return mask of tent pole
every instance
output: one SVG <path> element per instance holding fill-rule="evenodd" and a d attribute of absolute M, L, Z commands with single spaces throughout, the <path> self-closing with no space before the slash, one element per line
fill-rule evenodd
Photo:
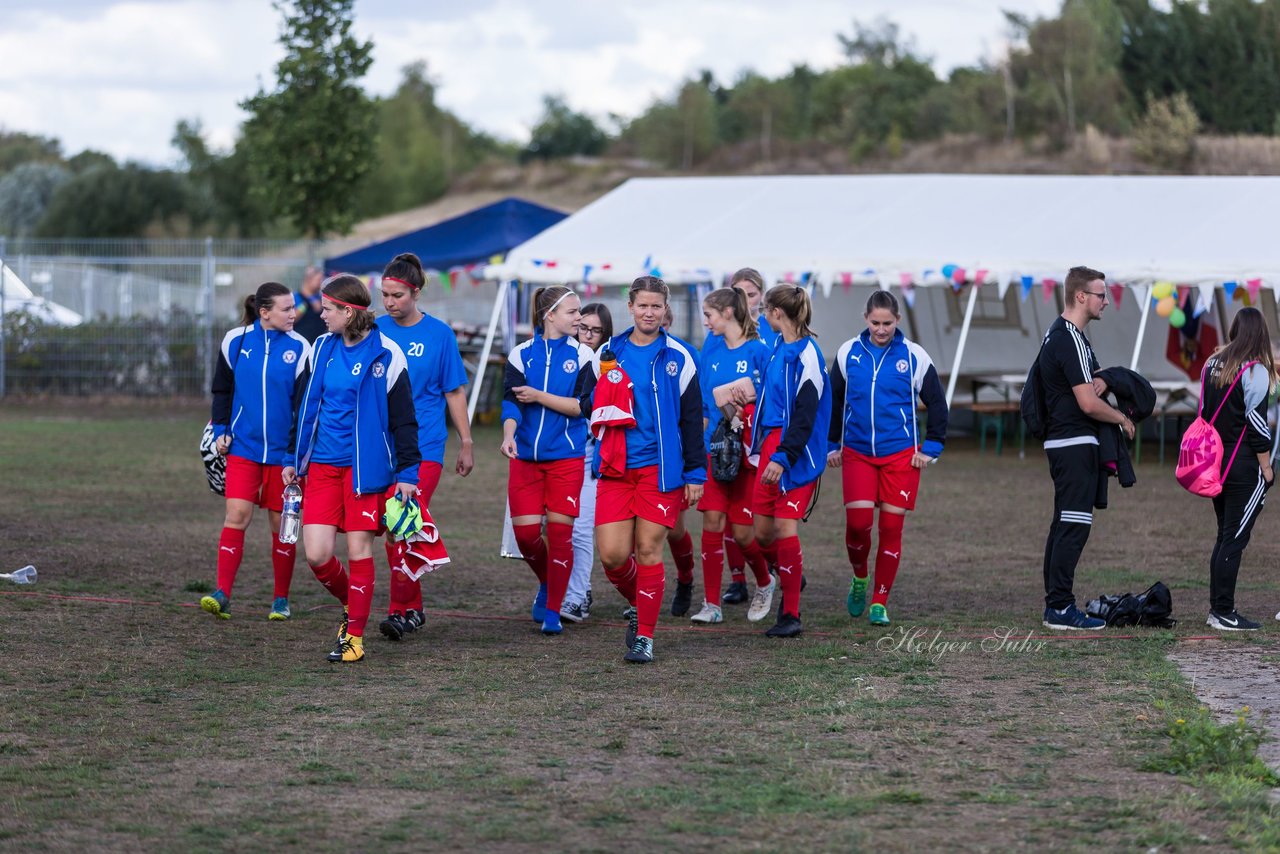
<path fill-rule="evenodd" d="M 950 409 L 959 375 L 959 369 L 969 333 L 979 285 L 975 282 L 970 291 L 968 299 L 957 349 L 948 383 L 946 394 L 946 402 L 949 409 Z"/>
<path fill-rule="evenodd" d="M 1144 340 L 1147 323 L 1151 305 L 1151 299 L 1153 284 L 1149 283 L 1146 288 L 1143 299 L 1142 313 L 1129 368 L 1132 371 L 1136 371 L 1142 344 Z"/>
<path fill-rule="evenodd" d="M 505 302 L 506 293 L 509 286 L 508 282 L 504 281 L 499 283 L 485 339 L 477 366 L 468 406 L 468 422 L 472 423 L 480 394 L 486 369 L 502 308 Z"/>

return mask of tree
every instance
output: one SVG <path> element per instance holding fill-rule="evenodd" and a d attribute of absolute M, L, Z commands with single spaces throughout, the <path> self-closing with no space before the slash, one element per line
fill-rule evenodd
<path fill-rule="evenodd" d="M 183 175 L 171 171 L 150 169 L 131 162 L 123 167 L 107 166 L 91 169 L 60 184 L 53 194 L 43 219 L 38 226 L 37 235 L 43 237 L 133 237 L 151 233 L 172 234 L 185 233 L 192 205 L 190 188 Z"/>
<path fill-rule="evenodd" d="M 532 130 L 530 142 L 521 153 L 520 160 L 524 163 L 536 158 L 545 160 L 576 155 L 599 156 L 604 150 L 608 139 L 606 134 L 588 114 L 575 112 L 569 107 L 562 95 L 545 95 L 543 101 L 543 114 Z"/>
<path fill-rule="evenodd" d="M 17 166 L 0 179 L 0 234 L 17 237 L 32 235 L 42 219 L 57 188 L 68 179 L 67 169 L 55 164 L 28 161 Z"/>
<path fill-rule="evenodd" d="M 49 163 L 61 163 L 61 144 L 58 140 L 20 132 L 8 132 L 0 131 L 0 176 L 22 163 L 32 162 Z"/>
<path fill-rule="evenodd" d="M 244 237 L 261 235 L 270 219 L 270 213 L 261 197 L 251 191 L 251 183 L 248 179 L 251 169 L 244 146 L 239 144 L 230 154 L 223 155 L 210 151 L 204 138 L 201 124 L 197 121 L 180 120 L 176 126 L 171 142 L 181 155 L 185 163 L 192 193 L 193 205 L 191 215 L 194 225 L 212 223 L 214 233 Z"/>
<path fill-rule="evenodd" d="M 280 0 L 275 6 L 285 17 L 279 42 L 285 47 L 285 56 L 276 66 L 277 84 L 272 92 L 261 91 L 240 104 L 251 115 L 243 129 L 243 138 L 256 179 L 255 190 L 310 237 L 349 230 L 356 216 L 355 189 L 374 165 L 376 118 L 374 104 L 357 84 L 371 66 L 372 42 L 359 43 L 352 33 L 352 0 Z"/>
<path fill-rule="evenodd" d="M 1180 92 L 1170 98 L 1154 99 L 1149 103 L 1146 114 L 1134 129 L 1133 140 L 1134 155 L 1164 171 L 1189 172 L 1195 157 L 1195 139 L 1200 127 L 1200 121 L 1187 94 Z"/>

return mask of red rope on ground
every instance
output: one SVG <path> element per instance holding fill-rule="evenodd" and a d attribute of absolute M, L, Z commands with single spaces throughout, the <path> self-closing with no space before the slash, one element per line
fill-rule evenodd
<path fill-rule="evenodd" d="M 175 605 L 166 602 L 105 597 L 60 594 L 32 591 L 0 590 L 0 595 L 38 597 L 58 600 L 163 607 Z M 1149 638 L 1143 635 L 1091 634 L 1044 634 L 1033 637 L 1037 641 L 1134 640 Z M 486 615 L 460 611 L 434 610 L 429 615 L 467 620 L 488 621 L 533 622 L 525 615 Z M 759 630 L 743 628 L 700 626 L 673 627 L 663 625 L 664 632 L 675 629 L 693 633 L 728 634 L 755 636 L 763 634 Z M 998 635 L 963 635 L 949 634 L 942 637 L 943 641 L 962 640 L 997 640 Z M 1219 641 L 1224 639 L 1218 635 L 1175 637 L 1175 641 Z M 843 633 L 806 629 L 804 635 L 822 637 L 841 637 Z M 625 629 L 627 623 L 612 621 L 594 620 L 592 624 Z M 326 604 L 307 608 L 308 612 L 335 609 L 339 606 Z M 919 625 L 910 627 L 912 631 L 928 633 L 941 630 Z M 198 603 L 176 603 L 177 607 L 198 608 Z M 893 632 L 880 637 L 894 637 Z M 1008 627 L 1013 631 L 1021 631 L 1016 627 Z"/>

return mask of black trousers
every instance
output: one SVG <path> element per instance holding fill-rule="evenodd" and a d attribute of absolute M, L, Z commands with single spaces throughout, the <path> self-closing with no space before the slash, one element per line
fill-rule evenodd
<path fill-rule="evenodd" d="M 1271 485 L 1264 481 L 1259 466 L 1253 465 L 1255 476 L 1251 479 L 1233 469 L 1231 478 L 1227 480 L 1221 493 L 1212 500 L 1217 523 L 1217 534 L 1210 562 L 1210 607 L 1214 612 L 1226 615 L 1235 610 L 1234 594 L 1241 558 L 1251 536 L 1252 528 L 1265 502 L 1265 495 Z"/>
<path fill-rule="evenodd" d="M 1093 519 L 1093 507 L 1099 476 L 1099 462 L 1098 445 L 1082 444 L 1046 450 L 1054 486 L 1054 511 L 1046 542 L 1043 569 L 1046 607 L 1060 610 L 1075 602 L 1073 588 L 1075 570 L 1090 533 Z"/>

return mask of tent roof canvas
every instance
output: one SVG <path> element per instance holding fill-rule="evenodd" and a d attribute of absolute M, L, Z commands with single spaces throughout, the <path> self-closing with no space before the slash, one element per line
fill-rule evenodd
<path fill-rule="evenodd" d="M 947 263 L 1000 276 L 1062 277 L 1068 268 L 1081 263 L 1104 270 L 1112 281 L 1167 279 L 1185 283 L 1253 278 L 1280 279 L 1280 244 L 1271 233 L 1280 217 L 1280 177 L 940 175 L 858 175 L 659 178 L 635 178 L 513 250 L 505 263 L 489 270 L 490 277 L 557 282 L 590 264 L 593 281 L 625 282 L 656 267 L 668 281 L 714 281 L 742 266 L 755 266 L 771 278 L 809 270 L 825 281 L 844 272 L 897 284 L 906 273 L 918 284 L 942 284 L 938 270 Z"/>
<path fill-rule="evenodd" d="M 564 219 L 565 213 L 514 197 L 510 197 L 425 228 L 406 233 L 324 261 L 325 270 L 333 272 L 380 273 L 394 256 L 403 252 L 412 252 L 420 258 L 425 268 L 443 270 L 462 265 L 487 261 L 495 254 L 504 253 Z"/>

